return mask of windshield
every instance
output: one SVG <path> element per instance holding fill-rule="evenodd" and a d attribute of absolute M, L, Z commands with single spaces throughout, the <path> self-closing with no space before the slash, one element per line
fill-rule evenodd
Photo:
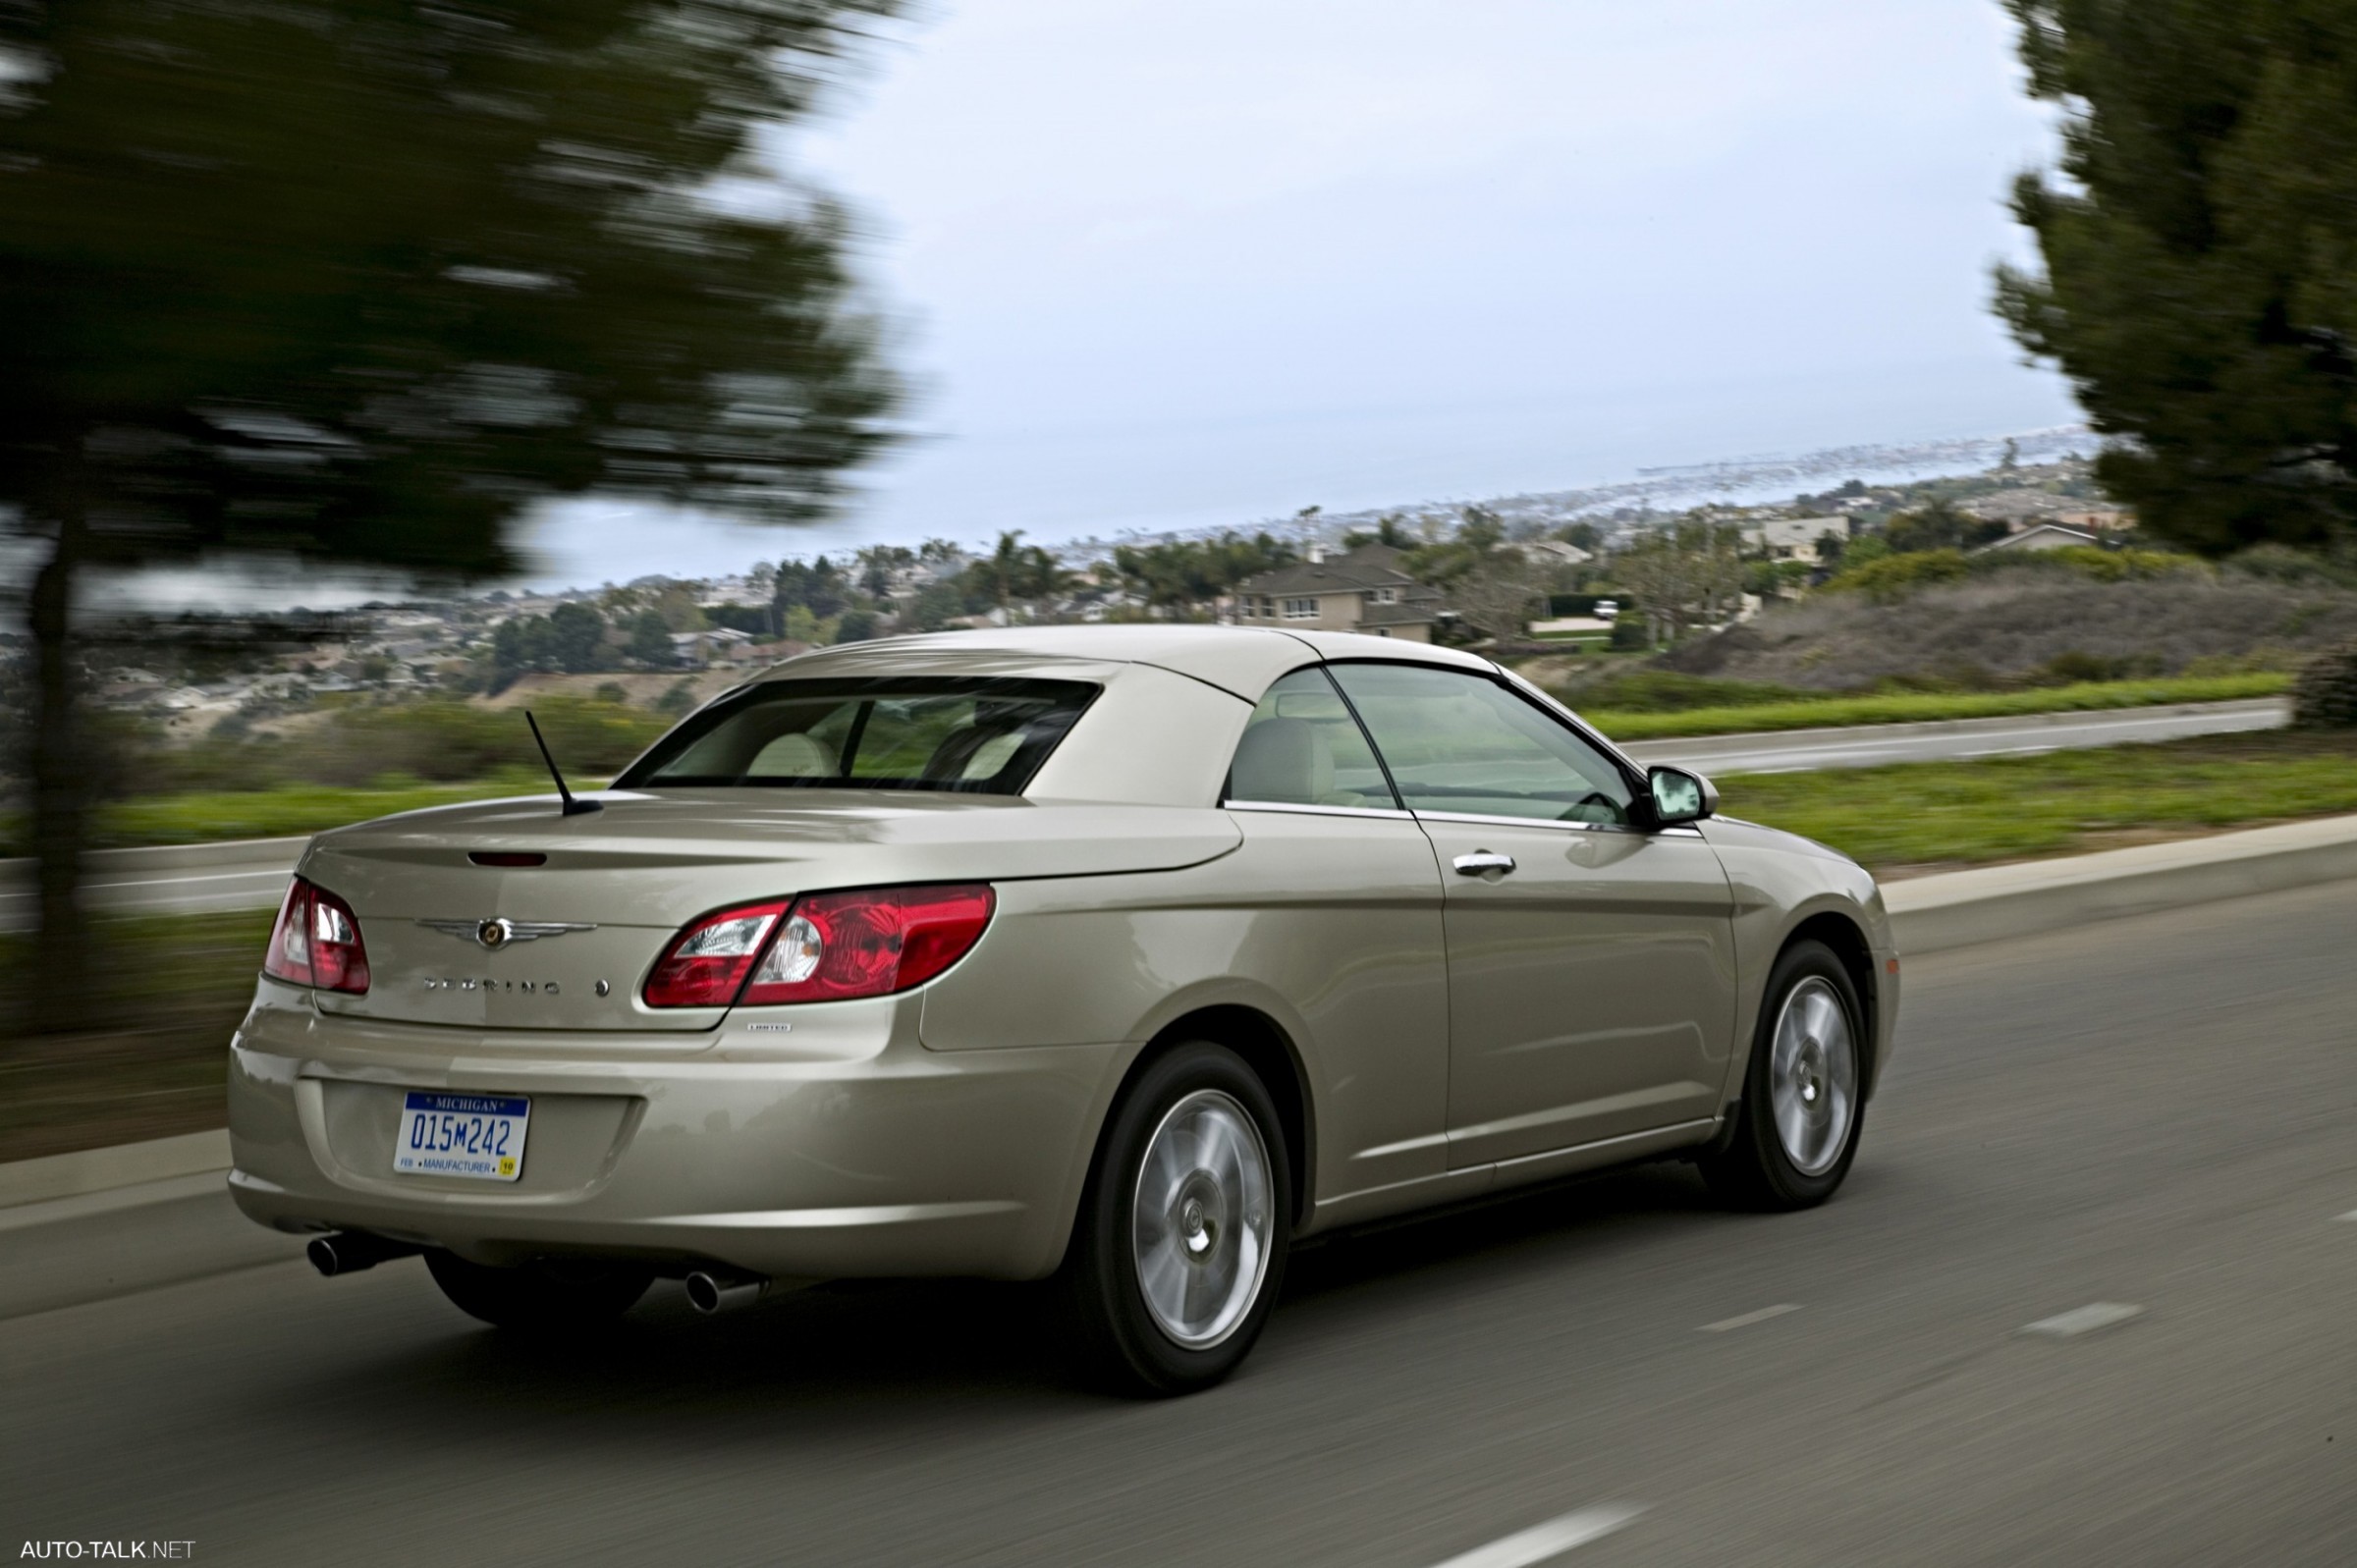
<path fill-rule="evenodd" d="M 1046 679 L 937 676 L 770 681 L 731 694 L 685 721 L 616 782 L 616 788 L 730 786 L 917 789 L 1017 795 L 1099 690 L 1089 683 Z"/>

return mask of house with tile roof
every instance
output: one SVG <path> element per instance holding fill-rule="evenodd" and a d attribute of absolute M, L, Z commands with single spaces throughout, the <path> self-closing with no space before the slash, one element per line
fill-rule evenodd
<path fill-rule="evenodd" d="M 1441 592 L 1399 569 L 1400 550 L 1372 542 L 1331 559 L 1314 550 L 1310 560 L 1264 571 L 1236 585 L 1228 618 L 1233 624 L 1290 629 L 1349 631 L 1429 643 L 1444 608 Z"/>

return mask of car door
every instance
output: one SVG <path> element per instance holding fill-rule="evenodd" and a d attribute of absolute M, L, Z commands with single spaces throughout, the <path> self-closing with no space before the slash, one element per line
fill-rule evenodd
<path fill-rule="evenodd" d="M 1227 869 L 1242 906 L 1231 967 L 1266 980 L 1304 1026 L 1297 1044 L 1317 1112 L 1315 1191 L 1322 1206 L 1349 1195 L 1423 1181 L 1446 1174 L 1449 1079 L 1447 987 L 1441 874 L 1429 838 L 1397 800 L 1351 713 L 1320 667 L 1308 667 L 1277 680 L 1257 706 L 1233 759 L 1225 803 L 1246 842 Z"/>
<path fill-rule="evenodd" d="M 1374 741 L 1392 782 L 1434 844 L 1443 873 L 1450 1000 L 1449 1148 L 1453 1167 L 1504 1161 L 1628 1136 L 1715 1115 L 1727 1074 L 1735 990 L 1730 885 L 1713 849 L 1690 828 L 1645 833 L 1631 823 L 1631 805 L 1640 781 L 1571 725 L 1503 680 L 1470 671 L 1405 664 L 1343 663 L 1329 668 Z"/>

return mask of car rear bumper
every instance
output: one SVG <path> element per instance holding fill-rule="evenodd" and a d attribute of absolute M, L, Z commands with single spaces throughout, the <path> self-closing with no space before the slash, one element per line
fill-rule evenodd
<path fill-rule="evenodd" d="M 359 1228 L 499 1264 L 557 1254 L 640 1257 L 666 1269 L 717 1264 L 775 1276 L 928 1275 L 1043 1276 L 1060 1262 L 1099 1123 L 1133 1048 L 1116 1045 L 934 1053 L 919 1045 L 909 998 L 794 1009 L 794 1031 L 751 1032 L 741 1021 L 699 1036 L 546 1035 L 355 1021 L 318 1015 L 302 992 L 268 984 L 232 1046 L 229 1094 L 233 1198 L 250 1218 L 286 1231 Z M 392 1150 L 406 1093 L 420 1089 L 525 1096 L 533 1103 L 521 1172 L 514 1183 L 395 1174 Z"/>

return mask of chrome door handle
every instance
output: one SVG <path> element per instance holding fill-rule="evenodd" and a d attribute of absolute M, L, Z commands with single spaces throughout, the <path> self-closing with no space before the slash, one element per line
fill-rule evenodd
<path fill-rule="evenodd" d="M 1479 876 L 1490 872 L 1510 873 L 1516 869 L 1516 862 L 1510 855 L 1482 851 L 1456 856 L 1452 864 L 1458 874 L 1466 876 Z"/>

